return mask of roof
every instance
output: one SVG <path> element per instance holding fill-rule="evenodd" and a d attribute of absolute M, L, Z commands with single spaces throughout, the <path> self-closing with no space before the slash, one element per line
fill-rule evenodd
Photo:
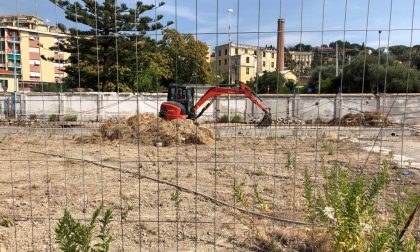
<path fill-rule="evenodd" d="M 17 14 L 19 15 L 14 14 L 10 14 L 8 15 L 0 15 L 0 18 L 13 18 L 26 17 L 30 17 L 35 18 L 39 20 L 44 21 L 44 20 L 36 16 L 29 14 Z"/>
<path fill-rule="evenodd" d="M 1 69 L 0 70 L 0 77 L 3 75 L 14 75 L 14 72 L 9 70 Z"/>

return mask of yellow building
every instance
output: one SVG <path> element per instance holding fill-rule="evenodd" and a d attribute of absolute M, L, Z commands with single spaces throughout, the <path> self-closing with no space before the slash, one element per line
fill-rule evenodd
<path fill-rule="evenodd" d="M 45 25 L 43 20 L 30 15 L 16 15 L 12 16 L 0 16 L 0 68 L 17 73 L 19 81 L 19 86 L 26 88 L 41 83 L 53 83 L 60 82 L 65 75 L 62 70 L 66 61 L 70 55 L 58 50 L 58 44 L 61 40 L 65 39 L 67 35 L 63 33 L 56 27 Z"/>
<path fill-rule="evenodd" d="M 233 83 L 240 82 L 245 83 L 254 79 L 257 75 L 261 75 L 264 71 L 269 72 L 276 71 L 277 51 L 274 47 L 260 47 L 249 45 L 231 43 L 218 46 L 215 49 L 216 66 L 221 70 L 229 74 L 229 64 L 231 67 L 231 82 Z"/>
<path fill-rule="evenodd" d="M 307 72 L 311 67 L 314 57 L 314 53 L 312 52 L 306 52 L 294 51 L 290 51 L 289 53 L 292 61 L 296 63 L 295 64 L 294 67 L 292 67 L 294 71 L 299 72 Z"/>

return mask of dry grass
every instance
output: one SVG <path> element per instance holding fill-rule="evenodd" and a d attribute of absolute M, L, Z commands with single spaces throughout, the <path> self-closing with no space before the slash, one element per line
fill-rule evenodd
<path fill-rule="evenodd" d="M 90 136 L 83 137 L 83 143 L 97 143 L 102 140 L 109 141 L 114 141 L 119 140 L 136 144 L 138 140 L 143 145 L 154 145 L 158 142 L 162 142 L 162 146 L 174 146 L 178 144 L 184 145 L 193 144 L 209 144 L 214 138 L 214 134 L 210 129 L 196 125 L 190 120 L 177 120 L 169 121 L 159 118 L 152 114 L 146 113 L 119 120 L 117 119 L 111 119 L 104 122 L 99 129 L 99 133 L 95 133 Z M 82 138 L 77 138 L 77 142 L 82 142 Z"/>

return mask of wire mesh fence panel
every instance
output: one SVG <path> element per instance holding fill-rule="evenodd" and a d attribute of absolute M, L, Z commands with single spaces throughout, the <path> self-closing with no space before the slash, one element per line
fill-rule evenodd
<path fill-rule="evenodd" d="M 120 0 L 22 1 L 17 0 L 0 2 L 0 80 L 4 92 L 0 96 L 0 170 L 0 251 L 285 251 L 419 251 L 420 161 L 417 154 L 420 147 L 420 86 L 419 5 L 415 0 L 393 1 L 368 0 L 313 1 L 265 0 L 165 0 Z"/>

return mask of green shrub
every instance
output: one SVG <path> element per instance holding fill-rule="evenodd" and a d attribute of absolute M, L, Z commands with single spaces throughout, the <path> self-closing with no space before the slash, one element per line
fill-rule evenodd
<path fill-rule="evenodd" d="M 64 121 L 77 121 L 77 115 L 67 115 L 65 116 L 64 117 Z"/>
<path fill-rule="evenodd" d="M 358 174 L 353 177 L 350 176 L 348 171 L 337 165 L 333 166 L 329 172 L 322 161 L 321 171 L 326 181 L 322 191 L 316 189 L 312 182 L 307 169 L 305 169 L 304 178 L 304 195 L 307 211 L 306 218 L 310 223 L 326 227 L 328 235 L 331 239 L 331 244 L 335 251 L 415 251 L 415 239 L 411 236 L 407 235 L 402 239 L 401 231 L 409 219 L 410 214 L 418 203 L 420 199 L 420 194 L 413 194 L 405 200 L 401 199 L 399 203 L 391 203 L 390 208 L 394 216 L 388 223 L 384 224 L 379 222 L 380 218 L 377 215 L 377 201 L 380 191 L 385 188 L 387 183 L 389 162 L 385 160 L 380 171 L 373 179 L 369 180 L 362 174 Z"/>
<path fill-rule="evenodd" d="M 229 118 L 228 115 L 223 115 L 223 116 L 219 118 L 218 122 L 221 123 L 228 123 L 229 122 Z"/>
<path fill-rule="evenodd" d="M 49 117 L 49 121 L 52 122 L 60 121 L 59 120 L 59 116 L 56 114 L 51 114 Z"/>
<path fill-rule="evenodd" d="M 231 117 L 231 123 L 241 123 L 243 121 L 241 116 L 239 115 L 235 115 L 235 117 L 234 115 L 232 119 Z"/>
<path fill-rule="evenodd" d="M 64 215 L 62 219 L 60 219 L 55 230 L 56 240 L 59 246 L 62 251 L 71 251 L 94 252 L 104 252 L 109 251 L 110 245 L 114 239 L 110 234 L 108 226 L 112 219 L 112 210 L 108 209 L 103 213 L 102 217 L 99 221 L 100 225 L 99 232 L 95 237 L 94 235 L 96 228 L 96 221 L 103 208 L 102 206 L 95 210 L 89 222 L 85 224 L 73 218 L 67 209 L 64 211 Z"/>

